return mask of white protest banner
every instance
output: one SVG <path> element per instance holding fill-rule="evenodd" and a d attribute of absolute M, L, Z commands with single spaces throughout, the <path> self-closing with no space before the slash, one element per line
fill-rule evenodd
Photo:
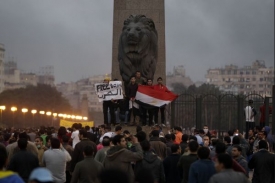
<path fill-rule="evenodd" d="M 111 100 L 111 99 L 116 100 L 123 99 L 123 98 L 122 81 L 111 81 L 107 84 L 108 83 L 99 83 L 95 84 L 95 88 L 99 101 L 99 102 Z"/>

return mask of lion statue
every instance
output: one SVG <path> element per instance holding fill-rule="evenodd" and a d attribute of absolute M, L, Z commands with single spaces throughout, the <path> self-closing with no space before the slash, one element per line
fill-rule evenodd
<path fill-rule="evenodd" d="M 130 77 L 134 75 L 136 71 L 140 71 L 142 77 L 147 79 L 149 78 L 153 80 L 154 75 L 156 68 L 157 59 L 158 51 L 158 35 L 156 30 L 155 25 L 152 19 L 148 18 L 144 15 L 132 15 L 127 19 L 125 20 L 122 32 L 120 36 L 119 43 L 119 48 L 118 57 L 120 73 L 125 84 L 125 87 L 129 83 Z"/>

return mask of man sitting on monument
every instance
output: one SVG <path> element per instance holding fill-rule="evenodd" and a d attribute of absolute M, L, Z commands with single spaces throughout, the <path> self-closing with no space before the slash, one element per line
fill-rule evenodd
<path fill-rule="evenodd" d="M 141 72 L 140 71 L 136 71 L 135 75 L 136 83 L 139 85 L 144 85 L 148 84 L 146 83 L 146 79 L 143 77 L 141 77 Z"/>
<path fill-rule="evenodd" d="M 161 122 L 163 127 L 165 127 L 165 106 L 167 105 L 162 105 L 164 106 L 161 106 L 157 108 L 156 107 L 154 118 L 156 124 L 158 124 L 158 114 L 160 110 L 161 113 Z M 166 92 L 170 92 L 166 86 L 162 84 L 163 81 L 161 77 L 160 76 L 157 80 L 158 84 L 157 84 L 152 87 L 156 90 Z"/>

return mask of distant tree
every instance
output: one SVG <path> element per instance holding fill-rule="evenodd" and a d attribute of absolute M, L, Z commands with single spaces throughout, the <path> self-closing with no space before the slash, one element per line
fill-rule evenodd
<path fill-rule="evenodd" d="M 32 121 L 33 117 L 30 112 L 32 109 L 48 111 L 59 113 L 71 113 L 72 108 L 67 99 L 62 96 L 61 92 L 58 92 L 56 88 L 49 85 L 43 84 L 39 84 L 36 86 L 28 86 L 25 88 L 21 88 L 10 90 L 6 90 L 0 93 L 0 105 L 5 105 L 6 109 L 3 113 L 3 121 L 11 121 L 11 113 L 14 118 L 18 118 L 18 122 L 22 116 L 21 108 L 26 107 L 30 111 L 24 116 L 28 121 Z M 10 110 L 11 106 L 16 106 L 19 110 L 13 114 Z"/>
<path fill-rule="evenodd" d="M 61 112 L 70 111 L 71 107 L 67 99 L 64 98 L 61 93 L 56 90 L 56 88 L 49 85 L 43 84 L 39 84 L 36 86 L 27 86 L 26 88 L 22 88 L 10 90 L 6 90 L 1 93 L 0 96 L 0 104 L 5 105 L 12 106 L 14 105 L 20 107 L 25 107 L 44 110 L 48 110 Z"/>
<path fill-rule="evenodd" d="M 217 95 L 221 94 L 221 92 L 218 87 L 214 86 L 216 85 L 209 84 L 205 84 L 205 83 L 201 85 L 202 86 L 197 87 L 194 85 L 190 85 L 187 89 L 187 93 L 198 94 L 209 94 L 209 93 Z"/>
<path fill-rule="evenodd" d="M 172 83 L 171 86 L 173 88 L 172 91 L 177 94 L 180 94 L 184 92 L 187 88 L 184 84 L 180 83 Z"/>

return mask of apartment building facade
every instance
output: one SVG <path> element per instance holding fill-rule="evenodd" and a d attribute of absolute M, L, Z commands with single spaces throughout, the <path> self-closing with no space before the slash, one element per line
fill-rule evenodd
<path fill-rule="evenodd" d="M 206 83 L 212 84 L 217 86 L 221 90 L 226 92 L 230 92 L 236 94 L 248 94 L 252 92 L 255 92 L 263 96 L 272 96 L 272 86 L 274 82 L 274 67 L 266 67 L 264 60 L 256 60 L 249 66 L 245 66 L 240 68 L 235 65 L 227 65 L 223 68 L 219 68 L 209 69 L 205 75 Z"/>
<path fill-rule="evenodd" d="M 0 44 L 0 91 L 1 93 L 4 89 L 4 77 L 3 79 L 4 75 L 4 63 L 5 49 L 3 44 Z"/>
<path fill-rule="evenodd" d="M 69 83 L 63 83 L 65 82 L 56 85 L 57 90 L 61 92 L 65 98 L 67 98 L 70 103 L 74 109 L 79 109 L 81 105 L 81 100 L 82 102 L 83 98 L 87 98 L 88 102 L 88 106 L 89 110 L 97 112 L 101 112 L 103 111 L 102 106 L 102 102 L 99 102 L 95 91 L 95 87 L 94 87 L 96 83 L 102 83 L 106 75 L 96 75 L 91 77 L 83 79 L 82 79 L 74 83 L 73 82 Z M 106 76 L 110 76 L 110 74 L 108 75 Z"/>

